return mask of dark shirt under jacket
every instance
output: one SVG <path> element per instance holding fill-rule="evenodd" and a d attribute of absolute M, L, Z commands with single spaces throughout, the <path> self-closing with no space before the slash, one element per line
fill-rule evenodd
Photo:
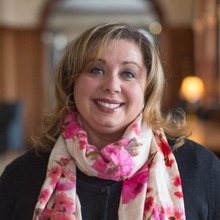
<path fill-rule="evenodd" d="M 191 141 L 187 141 L 183 146 L 174 151 L 182 180 L 182 185 L 184 194 L 184 198 L 187 220 L 220 220 L 220 161 L 215 155 L 199 145 Z M 38 195 L 45 178 L 49 154 L 44 154 L 40 157 L 35 155 L 34 150 L 30 150 L 7 166 L 0 179 L 0 220 L 32 220 L 33 210 L 37 201 Z M 81 172 L 77 172 L 77 192 L 79 196 L 82 207 L 83 220 L 117 220 L 117 212 L 119 203 L 121 188 L 121 182 L 109 181 L 87 176 Z"/>

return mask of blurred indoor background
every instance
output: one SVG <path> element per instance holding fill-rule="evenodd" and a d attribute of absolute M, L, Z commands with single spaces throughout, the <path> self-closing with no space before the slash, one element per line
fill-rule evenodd
<path fill-rule="evenodd" d="M 170 110 L 175 111 L 179 106 L 186 111 L 189 127 L 192 131 L 191 138 L 199 142 L 217 154 L 220 152 L 220 0 L 103 0 L 0 0 L 0 7 L 0 172 L 6 164 L 19 154 L 31 147 L 31 136 L 38 133 L 42 120 L 43 115 L 53 106 L 54 100 L 53 84 L 54 80 L 54 69 L 61 53 L 66 44 L 80 32 L 98 23 L 109 21 L 125 21 L 135 24 L 152 36 L 159 42 L 164 67 L 167 79 L 167 85 L 163 107 L 165 111 Z"/>

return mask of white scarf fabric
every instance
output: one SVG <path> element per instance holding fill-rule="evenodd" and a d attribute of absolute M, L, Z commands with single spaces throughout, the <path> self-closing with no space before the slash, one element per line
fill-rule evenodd
<path fill-rule="evenodd" d="M 182 188 L 180 176 L 176 162 L 162 129 L 152 131 L 144 121 L 141 114 L 137 117 L 133 123 L 129 125 L 122 138 L 116 143 L 110 144 L 99 150 L 94 146 L 88 144 L 87 135 L 81 124 L 80 117 L 77 113 L 69 113 L 66 117 L 64 124 L 64 132 L 58 139 L 52 151 L 49 159 L 47 175 L 43 185 L 34 211 L 33 220 L 54 220 L 58 219 L 73 220 L 82 220 L 80 201 L 76 192 L 76 166 L 87 175 L 110 180 L 122 181 L 122 186 L 121 197 L 118 212 L 118 220 L 166 220 L 170 219 L 174 220 L 185 220 L 185 215 Z"/>

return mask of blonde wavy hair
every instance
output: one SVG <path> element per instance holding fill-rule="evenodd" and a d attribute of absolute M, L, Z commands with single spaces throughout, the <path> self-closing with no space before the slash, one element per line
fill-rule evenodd
<path fill-rule="evenodd" d="M 124 39 L 134 42 L 141 50 L 147 70 L 147 79 L 145 93 L 145 106 L 143 110 L 145 121 L 154 129 L 161 127 L 163 128 L 168 138 L 175 141 L 175 147 L 180 146 L 184 141 L 187 136 L 186 122 L 184 116 L 176 118 L 171 115 L 173 114 L 164 114 L 161 109 L 161 104 L 164 91 L 165 79 L 158 47 L 145 35 L 137 28 L 131 24 L 123 23 L 104 23 L 91 28 L 86 31 L 69 43 L 56 69 L 55 88 L 56 104 L 55 108 L 45 117 L 41 135 L 36 139 L 36 146 L 38 150 L 50 151 L 59 135 L 62 133 L 62 125 L 65 114 L 69 111 L 76 111 L 76 107 L 74 103 L 73 92 L 75 82 L 79 76 L 87 66 L 92 54 L 94 55 L 94 49 L 96 53 L 94 61 L 98 59 L 101 52 L 108 43 L 120 39 Z"/>

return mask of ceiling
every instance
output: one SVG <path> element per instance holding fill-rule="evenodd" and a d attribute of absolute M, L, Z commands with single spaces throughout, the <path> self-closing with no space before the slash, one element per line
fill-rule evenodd
<path fill-rule="evenodd" d="M 84 29 L 95 24 L 103 22 L 116 21 L 124 21 L 132 23 L 138 25 L 142 27 L 147 27 L 153 22 L 159 22 L 159 18 L 150 0 L 100 0 L 63 0 L 57 2 L 54 6 L 48 19 L 47 24 L 48 28 L 56 30 L 73 28 L 75 29 Z"/>
<path fill-rule="evenodd" d="M 102 1 L 98 0 L 62 0 L 64 1 L 59 1 L 56 5 L 56 9 L 60 11 L 62 10 L 69 11 L 73 11 L 78 12 L 76 11 L 86 12 L 90 12 L 99 13 L 100 11 L 105 12 L 112 12 L 110 13 L 119 12 L 123 12 L 127 13 L 128 11 L 133 12 L 141 12 L 139 11 L 145 12 L 146 8 L 151 7 L 151 3 L 150 1 L 142 0 L 105 0 Z"/>
<path fill-rule="evenodd" d="M 175 27 L 186 26 L 192 25 L 193 12 L 194 4 L 194 0 L 114 0 L 39 0 L 35 1 L 25 0 L 0 0 L 0 26 L 16 28 L 35 28 L 42 25 L 48 27 L 48 29 L 59 30 L 75 28 L 75 30 L 84 28 L 101 22 L 119 20 L 126 21 L 137 24 L 144 27 L 155 21 L 160 22 L 157 13 L 153 6 L 154 2 L 159 8 L 163 25 Z"/>

